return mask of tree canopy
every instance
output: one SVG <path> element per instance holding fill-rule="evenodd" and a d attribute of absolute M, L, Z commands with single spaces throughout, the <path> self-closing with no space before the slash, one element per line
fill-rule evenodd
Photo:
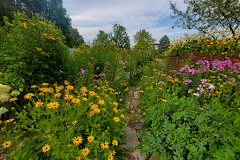
<path fill-rule="evenodd" d="M 155 40 L 152 36 L 152 34 L 151 34 L 144 29 L 143 30 L 139 29 L 141 30 L 137 32 L 134 36 L 134 41 L 135 45 L 134 45 L 133 49 L 146 49 L 150 47 L 151 47 L 151 46 L 155 41 Z"/>
<path fill-rule="evenodd" d="M 168 50 L 169 44 L 170 46 L 170 41 L 167 35 L 165 35 L 160 39 L 159 43 L 160 45 L 159 52 L 162 53 Z"/>
<path fill-rule="evenodd" d="M 103 31 L 104 30 L 99 30 L 99 33 L 98 33 L 96 38 L 94 39 L 94 43 L 100 43 L 109 44 L 110 43 L 109 34 Z"/>
<path fill-rule="evenodd" d="M 219 29 L 227 29 L 231 31 L 233 37 L 239 29 L 240 21 L 240 9 L 239 0 L 184 0 L 184 3 L 187 4 L 187 8 L 186 12 L 178 10 L 175 3 L 174 5 L 170 0 L 170 8 L 173 12 L 175 14 L 170 16 L 173 18 L 178 18 L 178 19 L 173 27 L 177 26 L 180 27 L 190 29 L 196 29 L 202 33 L 208 34 L 207 33 L 208 30 Z"/>
<path fill-rule="evenodd" d="M 56 26 L 60 27 L 66 39 L 68 45 L 71 43 L 74 38 L 71 37 L 73 32 L 72 29 L 71 24 L 71 20 L 67 13 L 66 9 L 63 6 L 63 1 L 61 0 L 0 0 L 0 24 L 3 25 L 3 18 L 4 16 L 9 17 L 10 20 L 14 19 L 13 18 L 13 13 L 11 12 L 22 11 L 26 12 L 28 16 L 32 17 L 36 13 L 40 13 L 42 16 L 56 24 Z M 75 32 L 76 35 L 79 32 Z M 79 34 L 78 37 L 82 37 Z M 73 43 L 77 43 L 79 42 L 75 42 Z"/>
<path fill-rule="evenodd" d="M 109 41 L 118 47 L 128 49 L 130 49 L 130 40 L 125 27 L 119 24 L 114 24 L 113 27 L 113 32 L 109 34 L 110 39 L 111 40 Z"/>

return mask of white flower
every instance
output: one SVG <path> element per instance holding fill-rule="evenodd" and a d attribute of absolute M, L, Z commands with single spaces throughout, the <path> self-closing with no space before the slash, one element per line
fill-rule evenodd
<path fill-rule="evenodd" d="M 12 91 L 10 94 L 12 97 L 16 97 L 21 94 L 20 93 L 18 90 L 17 90 Z"/>
<path fill-rule="evenodd" d="M 6 107 L 1 107 L 0 110 L 0 118 L 1 116 L 1 115 L 9 111 L 7 110 L 9 109 L 4 108 Z"/>
<path fill-rule="evenodd" d="M 0 103 L 3 103 L 8 101 L 10 97 L 8 94 L 0 94 Z"/>
<path fill-rule="evenodd" d="M 4 85 L 0 84 L 0 94 L 3 93 L 8 93 L 11 89 L 11 87 L 7 85 Z"/>

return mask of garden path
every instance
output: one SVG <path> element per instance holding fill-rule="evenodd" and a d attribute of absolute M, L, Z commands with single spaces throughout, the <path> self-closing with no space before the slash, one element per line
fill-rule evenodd
<path fill-rule="evenodd" d="M 127 105 L 128 106 L 130 111 L 127 116 L 128 126 L 127 124 L 126 131 L 126 138 L 124 139 L 124 143 L 123 148 L 127 149 L 128 150 L 128 154 L 125 156 L 125 160 L 160 160 L 159 156 L 157 154 L 156 156 L 150 155 L 145 156 L 141 155 L 140 151 L 139 149 L 135 150 L 135 147 L 139 144 L 141 143 L 141 139 L 138 137 L 136 133 L 139 132 L 143 132 L 143 117 L 144 113 L 142 113 L 139 106 L 140 100 L 141 100 L 139 95 L 140 87 L 139 85 L 133 87 L 128 90 L 128 94 L 126 99 Z"/>

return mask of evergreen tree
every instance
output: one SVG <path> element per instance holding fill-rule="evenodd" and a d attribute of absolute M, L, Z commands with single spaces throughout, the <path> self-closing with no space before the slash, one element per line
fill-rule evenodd
<path fill-rule="evenodd" d="M 160 45 L 159 52 L 162 53 L 168 50 L 169 44 L 170 46 L 170 41 L 167 35 L 165 35 L 160 39 L 159 43 Z"/>

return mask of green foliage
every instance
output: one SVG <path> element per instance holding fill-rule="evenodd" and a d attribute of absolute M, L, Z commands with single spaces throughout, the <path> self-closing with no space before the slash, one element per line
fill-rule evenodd
<path fill-rule="evenodd" d="M 187 0 L 183 3 L 187 4 L 187 8 L 186 12 L 181 11 L 176 8 L 176 4 L 174 5 L 170 0 L 171 9 L 174 13 L 174 15 L 170 17 L 175 18 L 180 18 L 176 21 L 175 26 L 191 29 L 196 29 L 202 33 L 208 34 L 207 33 L 207 31 L 219 28 L 222 29 L 227 29 L 231 31 L 233 37 L 237 33 L 235 32 L 239 31 L 240 20 L 239 16 L 240 10 L 239 0 L 202 0 L 198 1 L 194 0 Z"/>
<path fill-rule="evenodd" d="M 162 53 L 168 50 L 169 44 L 170 46 L 170 41 L 167 35 L 164 35 L 160 40 L 159 42 L 160 44 L 159 52 Z"/>
<path fill-rule="evenodd" d="M 75 28 L 70 27 L 71 33 L 70 39 L 68 43 L 68 46 L 72 48 L 75 47 L 79 46 L 84 43 L 84 39 L 83 38 L 79 33 L 77 29 Z"/>
<path fill-rule="evenodd" d="M 72 64 L 67 62 L 70 60 L 68 47 L 62 43 L 64 38 L 60 29 L 59 29 L 49 21 L 37 14 L 31 19 L 28 18 L 26 14 L 18 12 L 14 16 L 14 20 L 10 23 L 6 17 L 5 20 L 5 26 L 0 29 L 1 35 L 1 41 L 0 54 L 1 58 L 0 62 L 1 66 L 0 71 L 4 74 L 9 74 L 14 76 L 12 77 L 6 75 L 3 77 L 8 77 L 7 81 L 11 82 L 15 81 L 15 85 L 23 86 L 21 85 L 25 84 L 29 85 L 34 84 L 38 84 L 42 82 L 55 82 L 63 78 L 67 78 L 68 72 L 69 65 Z M 60 72 L 61 69 L 64 72 Z"/>
<path fill-rule="evenodd" d="M 4 121 L 0 131 L 6 135 L 0 137 L 0 142 L 11 141 L 11 146 L 6 157 L 12 157 L 15 159 L 60 159 L 76 159 L 77 157 L 81 157 L 81 159 L 106 159 L 109 157 L 119 153 L 118 147 L 124 134 L 126 122 L 123 115 L 118 102 L 114 101 L 115 95 L 110 87 L 102 88 L 104 85 L 97 89 L 82 87 L 78 89 L 81 91 L 74 91 L 74 86 L 69 85 L 69 81 L 65 81 L 65 85 L 59 85 L 55 84 L 54 87 L 50 87 L 48 83 L 44 83 L 39 86 L 32 86 L 32 92 L 27 94 L 23 97 L 28 100 L 25 109 L 17 113 L 15 117 L 18 121 L 13 119 Z M 47 145 L 50 147 L 49 150 L 43 148 Z M 89 152 L 83 152 L 87 147 Z M 3 149 L 4 145 L 1 145 L 1 149 Z M 114 111 L 115 107 L 118 112 Z M 76 138 L 79 138 L 77 142 Z"/>
<path fill-rule="evenodd" d="M 153 49 L 153 46 L 152 46 L 155 41 L 155 40 L 152 36 L 152 34 L 151 34 L 144 29 L 139 31 L 134 35 L 134 40 L 135 46 L 134 44 L 133 49 L 140 49 L 144 50 L 148 49 L 152 47 Z"/>
<path fill-rule="evenodd" d="M 96 38 L 94 39 L 94 43 L 98 43 L 109 44 L 110 43 L 109 34 L 105 33 L 103 30 L 99 30 L 99 33 L 98 33 Z"/>
<path fill-rule="evenodd" d="M 195 98 L 180 98 L 176 97 L 170 98 L 170 94 L 167 103 L 164 102 L 153 105 L 149 104 L 150 107 L 147 110 L 147 115 L 152 115 L 145 118 L 144 122 L 146 129 L 141 136 L 143 139 L 142 143 L 140 147 L 145 154 L 149 152 L 152 153 L 161 153 L 161 159 L 210 159 L 214 158 L 219 159 L 240 159 L 240 149 L 238 143 L 240 142 L 239 133 L 240 131 L 235 122 L 240 114 L 234 111 L 229 111 L 219 103 L 219 101 L 216 97 L 211 103 L 200 106 Z"/>
<path fill-rule="evenodd" d="M 114 24 L 113 27 L 113 32 L 109 34 L 110 42 L 117 46 L 117 47 L 121 48 L 130 49 L 130 40 L 125 27 L 119 24 Z"/>

